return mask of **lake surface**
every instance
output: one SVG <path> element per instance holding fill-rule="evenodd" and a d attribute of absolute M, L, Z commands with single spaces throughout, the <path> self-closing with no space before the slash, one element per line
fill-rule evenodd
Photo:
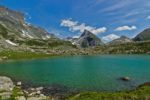
<path fill-rule="evenodd" d="M 145 82 L 149 82 L 150 80 L 150 56 L 148 55 L 102 55 L 98 56 L 86 56 L 64 57 L 59 57 L 47 59 L 30 60 L 18 61 L 14 61 L 2 63 L 0 65 L 0 75 L 5 75 L 13 78 L 17 80 L 20 80 L 30 82 L 37 85 L 50 85 L 55 84 L 65 86 L 72 88 L 75 88 L 79 90 L 88 90 L 101 91 L 108 90 L 106 91 L 120 90 L 131 89 Z M 121 77 L 125 77 L 123 76 L 127 76 L 131 78 L 131 82 L 124 82 L 118 79 Z"/>

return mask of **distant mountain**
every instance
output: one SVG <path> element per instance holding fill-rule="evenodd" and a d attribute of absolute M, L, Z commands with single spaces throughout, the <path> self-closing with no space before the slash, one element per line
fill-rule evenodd
<path fill-rule="evenodd" d="M 1 7 L 0 5 L 0 32 L 1 36 L 0 37 L 6 38 L 10 39 L 9 38 L 21 39 L 25 38 L 36 39 L 48 39 L 52 37 L 54 36 L 48 33 L 48 32 L 43 29 L 39 27 L 37 27 L 25 22 L 24 17 L 24 15 L 22 13 L 8 9 L 9 8 Z"/>
<path fill-rule="evenodd" d="M 76 40 L 73 44 L 77 45 L 77 46 L 82 48 L 91 47 L 98 46 L 102 44 L 102 41 L 95 35 L 89 31 L 87 30 L 85 30 L 81 36 L 77 39 Z"/>
<path fill-rule="evenodd" d="M 68 37 L 64 40 L 69 41 L 72 43 L 72 44 L 78 40 L 78 38 Z"/>
<path fill-rule="evenodd" d="M 133 40 L 138 41 L 145 41 L 150 40 L 150 28 L 149 28 L 145 30 L 136 36 Z"/>
<path fill-rule="evenodd" d="M 125 36 L 121 36 L 121 37 L 110 42 L 109 44 L 113 45 L 118 44 L 122 44 L 126 43 L 133 42 L 133 40 Z"/>

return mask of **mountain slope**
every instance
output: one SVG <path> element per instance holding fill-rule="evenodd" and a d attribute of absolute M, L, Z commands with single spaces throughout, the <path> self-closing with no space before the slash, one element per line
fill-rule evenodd
<path fill-rule="evenodd" d="M 0 7 L 0 28 L 3 29 L 3 32 L 5 27 L 5 31 L 6 30 L 8 31 L 5 33 L 9 33 L 7 34 L 7 38 L 13 37 L 17 39 L 29 38 L 40 39 L 49 39 L 51 36 L 48 32 L 41 28 L 37 27 L 34 26 L 29 24 L 24 21 L 24 15 L 22 13 L 15 11 L 9 9 L 4 7 Z M 5 39 L 6 37 L 6 35 L 4 36 L 4 32 L 3 34 L 1 37 L 3 36 Z"/>
<path fill-rule="evenodd" d="M 134 41 L 129 38 L 125 36 L 121 36 L 121 37 L 110 42 L 109 44 L 112 45 L 122 44 L 132 42 Z"/>
<path fill-rule="evenodd" d="M 22 13 L 3 7 L 0 6 L 0 52 L 3 51 L 9 50 L 12 51 L 20 51 L 41 52 L 54 54 L 55 53 L 61 53 L 68 50 L 76 48 L 76 46 L 74 46 L 70 43 L 72 42 L 65 41 L 58 38 L 53 34 L 48 33 L 47 31 L 40 27 L 35 26 L 28 23 L 24 21 L 24 16 Z"/>
<path fill-rule="evenodd" d="M 89 31 L 87 30 L 86 29 L 83 33 L 74 43 L 75 44 L 80 47 L 84 48 L 87 47 L 91 47 L 98 46 L 102 44 L 102 41 L 95 35 Z"/>
<path fill-rule="evenodd" d="M 145 30 L 136 36 L 133 40 L 138 41 L 145 41 L 150 40 L 150 28 L 149 28 Z"/>

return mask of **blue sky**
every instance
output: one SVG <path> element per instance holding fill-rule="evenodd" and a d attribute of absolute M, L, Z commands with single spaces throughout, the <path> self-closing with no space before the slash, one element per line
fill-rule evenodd
<path fill-rule="evenodd" d="M 44 28 L 48 31 L 55 34 L 60 37 L 77 36 L 81 34 L 84 29 L 88 29 L 101 38 L 106 39 L 104 40 L 112 39 L 118 36 L 124 35 L 129 37 L 133 37 L 140 32 L 146 28 L 150 28 L 150 0 L 0 0 L 0 5 L 2 5 L 15 10 L 25 13 L 25 17 L 28 22 L 38 26 L 40 26 Z"/>

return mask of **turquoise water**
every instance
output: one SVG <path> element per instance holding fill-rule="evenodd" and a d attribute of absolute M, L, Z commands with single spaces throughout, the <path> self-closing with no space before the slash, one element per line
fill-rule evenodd
<path fill-rule="evenodd" d="M 100 56 L 86 56 L 64 57 L 59 57 L 47 59 L 43 59 L 22 61 L 14 61 L 3 63 L 0 64 L 0 75 L 5 75 L 13 78 L 17 80 L 20 80 L 30 82 L 37 85 L 49 85 L 56 84 L 65 86 L 78 89 L 81 90 L 90 90 L 99 91 L 106 90 L 110 91 L 115 90 L 121 90 L 134 88 L 140 84 L 150 81 L 150 56 L 146 55 L 102 55 Z M 125 77 L 123 76 L 127 76 L 131 78 L 131 82 L 124 82 L 118 79 L 121 77 Z"/>

